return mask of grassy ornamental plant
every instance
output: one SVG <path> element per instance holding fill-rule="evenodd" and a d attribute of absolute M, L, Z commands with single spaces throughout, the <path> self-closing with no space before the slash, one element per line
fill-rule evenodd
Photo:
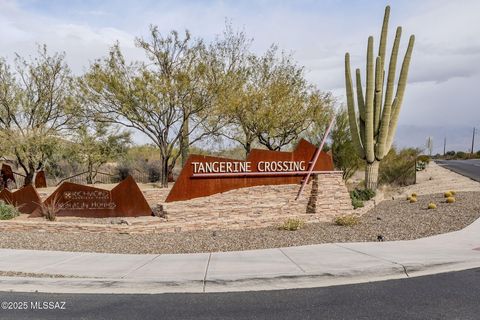
<path fill-rule="evenodd" d="M 291 231 L 295 231 L 301 229 L 304 225 L 304 221 L 300 219 L 290 218 L 288 219 L 287 219 L 279 229 L 281 229 Z"/>
<path fill-rule="evenodd" d="M 359 218 L 356 216 L 352 214 L 348 215 L 339 216 L 334 219 L 334 223 L 339 226 L 353 226 L 358 224 L 359 222 Z"/>
<path fill-rule="evenodd" d="M 402 28 L 398 26 L 389 62 L 388 72 L 385 74 L 385 63 L 390 6 L 386 6 L 380 40 L 378 53 L 375 59 L 373 50 L 374 43 L 372 35 L 368 38 L 366 72 L 366 88 L 364 92 L 362 85 L 360 69 L 356 69 L 355 77 L 356 83 L 356 104 L 350 67 L 350 56 L 348 51 L 345 56 L 345 74 L 347 103 L 352 140 L 360 157 L 366 161 L 365 182 L 368 189 L 376 190 L 378 182 L 378 175 L 379 163 L 389 151 L 393 143 L 400 111 L 402 104 L 407 81 L 409 67 L 415 39 L 414 35 L 411 35 L 401 69 L 395 93 L 395 83 L 397 60 L 400 43 Z M 358 116 L 355 110 L 355 103 L 358 108 Z"/>

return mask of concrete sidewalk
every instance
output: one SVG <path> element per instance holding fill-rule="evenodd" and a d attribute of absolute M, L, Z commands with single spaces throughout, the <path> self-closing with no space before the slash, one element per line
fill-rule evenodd
<path fill-rule="evenodd" d="M 315 287 L 401 278 L 480 267 L 480 219 L 464 229 L 456 232 L 410 241 L 377 242 L 369 243 L 339 243 L 249 251 L 189 254 L 138 255 L 64 252 L 0 249 L 0 271 L 7 271 L 65 276 L 60 278 L 18 277 L 0 277 L 0 291 L 25 291 L 87 293 L 153 293 L 176 292 L 211 292 L 261 290 Z"/>

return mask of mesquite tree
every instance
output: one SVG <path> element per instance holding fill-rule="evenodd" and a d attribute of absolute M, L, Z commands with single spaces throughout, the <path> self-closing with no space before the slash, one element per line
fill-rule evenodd
<path fill-rule="evenodd" d="M 13 68 L 3 59 L 0 59 L 0 156 L 7 155 L 14 156 L 25 174 L 24 185 L 32 184 L 35 172 L 43 168 L 51 159 L 59 145 L 59 139 L 65 139 L 78 122 L 79 106 L 72 94 L 74 90 L 71 72 L 65 61 L 65 55 L 57 53 L 52 55 L 48 54 L 46 46 L 40 46 L 36 56 L 28 60 L 17 54 Z"/>
<path fill-rule="evenodd" d="M 366 76 L 366 85 L 365 96 L 362 86 L 360 69 L 356 69 L 356 86 L 358 113 L 357 119 L 350 67 L 350 57 L 348 52 L 345 56 L 345 73 L 347 102 L 352 140 L 360 157 L 366 161 L 365 178 L 366 188 L 377 189 L 379 163 L 388 152 L 392 145 L 403 100 L 414 42 L 414 35 L 411 35 L 401 69 L 395 93 L 395 77 L 398 53 L 402 29 L 398 26 L 389 63 L 386 87 L 384 84 L 386 47 L 390 7 L 386 6 L 381 34 L 378 54 L 374 62 L 373 43 L 373 36 L 368 37 Z"/>

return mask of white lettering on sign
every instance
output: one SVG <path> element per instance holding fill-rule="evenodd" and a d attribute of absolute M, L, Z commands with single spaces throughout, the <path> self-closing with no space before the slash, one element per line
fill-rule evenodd
<path fill-rule="evenodd" d="M 215 161 L 211 162 L 192 162 L 193 169 L 193 173 L 197 174 L 206 173 L 238 173 L 251 172 L 251 162 L 236 162 Z M 260 161 L 257 165 L 257 172 L 285 172 L 306 171 L 306 161 L 274 161 L 270 162 L 266 161 Z"/>

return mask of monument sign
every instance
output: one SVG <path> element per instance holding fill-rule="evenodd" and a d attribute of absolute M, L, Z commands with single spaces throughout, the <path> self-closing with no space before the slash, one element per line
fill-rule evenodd
<path fill-rule="evenodd" d="M 311 168 L 313 173 L 333 172 L 334 168 L 332 158 L 327 152 L 320 152 L 312 169 L 310 166 L 317 152 L 317 147 L 302 138 L 293 152 L 288 152 L 253 149 L 245 161 L 217 157 L 197 155 L 190 155 L 185 165 L 167 197 L 166 202 L 186 200 L 210 195 L 240 188 L 264 185 L 299 184 Z"/>

